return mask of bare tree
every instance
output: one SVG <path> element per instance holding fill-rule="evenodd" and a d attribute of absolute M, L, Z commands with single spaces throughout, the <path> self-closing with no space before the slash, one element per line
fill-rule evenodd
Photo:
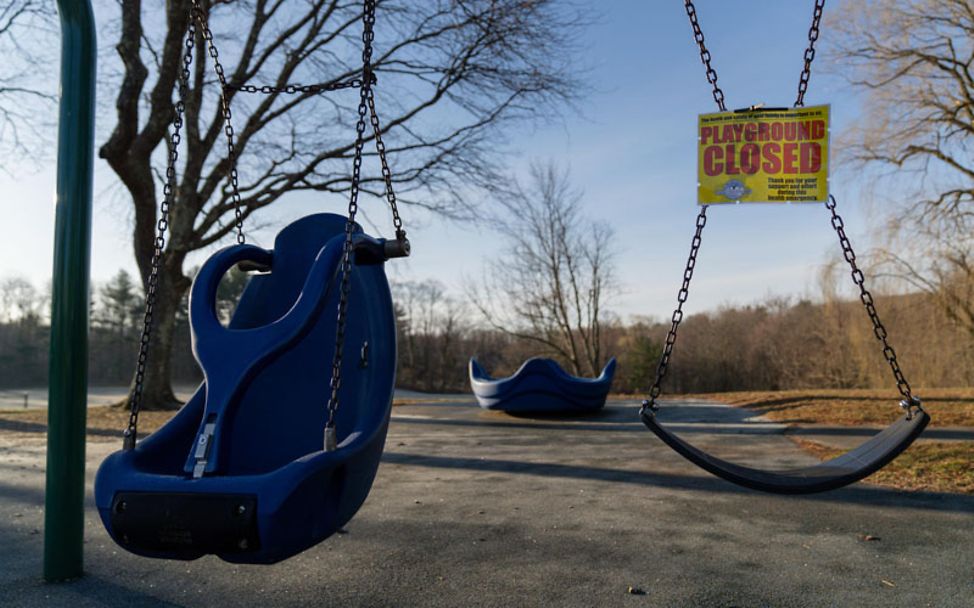
<path fill-rule="evenodd" d="M 16 276 L 0 278 L 0 321 L 11 322 L 38 324 L 43 317 L 44 308 L 47 303 L 32 283 L 25 278 Z"/>
<path fill-rule="evenodd" d="M 501 145 L 508 126 L 549 117 L 575 95 L 577 82 L 571 67 L 571 50 L 584 17 L 564 0 L 378 0 L 374 63 L 382 128 L 402 201 L 453 217 L 471 214 L 463 196 L 498 181 Z M 352 0 L 241 0 L 233 2 L 204 1 L 229 84 L 240 169 L 240 202 L 243 220 L 296 190 L 338 194 L 348 189 L 358 94 L 356 88 L 324 94 L 287 85 L 342 83 L 361 76 L 361 2 Z M 163 157 L 190 11 L 190 0 L 170 0 L 164 8 L 142 6 L 140 0 L 122 1 L 117 50 L 123 66 L 116 102 L 117 122 L 101 151 L 131 197 L 134 211 L 134 250 L 144 283 L 148 276 L 154 243 L 161 175 L 152 166 Z M 198 37 L 186 105 L 184 147 L 170 223 L 171 235 L 162 258 L 156 332 L 145 388 L 146 406 L 169 407 L 176 403 L 170 387 L 168 365 L 175 311 L 191 282 L 182 269 L 188 253 L 221 241 L 234 230 L 232 193 L 223 184 L 229 165 L 222 118 L 204 39 Z M 364 179 L 364 191 L 381 195 L 382 183 L 377 171 Z M 273 86 L 277 92 L 252 96 L 240 95 L 240 86 Z M 166 23 L 160 32 L 146 25 L 151 23 Z"/>
<path fill-rule="evenodd" d="M 401 315 L 397 324 L 400 354 L 398 382 L 406 387 L 430 391 L 443 391 L 451 387 L 456 388 L 457 380 L 463 381 L 468 352 L 464 352 L 463 348 L 469 327 L 465 322 L 466 310 L 462 303 L 448 295 L 443 285 L 434 280 L 396 282 L 391 286 Z"/>
<path fill-rule="evenodd" d="M 963 215 L 935 216 L 923 221 L 900 223 L 890 227 L 890 239 L 892 246 L 880 248 L 878 254 L 880 276 L 888 276 L 906 283 L 910 288 L 930 294 L 947 318 L 974 337 L 974 237 L 974 216 Z"/>
<path fill-rule="evenodd" d="M 835 45 L 832 55 L 835 65 L 844 70 L 853 86 L 866 93 L 865 117 L 843 137 L 843 147 L 861 167 L 876 169 L 878 192 L 893 205 L 887 232 L 887 243 L 878 249 L 879 274 L 898 279 L 910 287 L 932 294 L 946 315 L 974 335 L 974 308 L 970 302 L 974 291 L 974 234 L 971 230 L 974 216 L 974 131 L 974 5 L 968 0 L 879 0 L 871 3 L 847 2 L 832 16 Z"/>
<path fill-rule="evenodd" d="M 507 241 L 507 248 L 496 260 L 489 262 L 483 286 L 469 285 L 468 290 L 472 301 L 490 325 L 511 335 L 534 343 L 567 361 L 575 374 L 598 374 L 602 364 L 602 332 L 605 300 L 613 292 L 612 230 L 606 223 L 583 220 L 580 210 L 581 193 L 571 187 L 568 173 L 552 164 L 536 164 L 531 166 L 531 185 L 526 189 L 517 184 L 501 199 L 506 215 L 499 222 L 498 231 Z"/>
<path fill-rule="evenodd" d="M 46 111 L 51 109 L 56 99 L 55 90 L 51 83 L 56 82 L 48 70 L 41 68 L 52 65 L 47 55 L 55 13 L 51 2 L 43 0 L 0 0 L 0 65 L 0 157 L 35 157 L 39 145 L 50 138 L 45 137 L 42 128 Z"/>
<path fill-rule="evenodd" d="M 847 137 L 848 149 L 859 163 L 909 172 L 908 181 L 921 186 L 908 194 L 917 196 L 913 209 L 922 213 L 971 214 L 974 201 L 974 159 L 969 152 L 974 140 L 974 7 L 969 0 L 878 0 L 868 3 L 846 1 L 832 16 L 830 27 L 834 29 L 832 59 L 844 72 L 852 85 L 866 94 L 865 114 Z"/>

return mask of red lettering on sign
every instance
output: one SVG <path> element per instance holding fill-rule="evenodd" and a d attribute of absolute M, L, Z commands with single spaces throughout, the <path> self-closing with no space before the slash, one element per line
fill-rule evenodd
<path fill-rule="evenodd" d="M 796 150 L 797 144 L 793 143 L 786 143 L 782 145 L 782 155 L 783 173 L 788 174 L 793 174 L 798 172 L 798 168 L 795 166 L 796 156 Z"/>
<path fill-rule="evenodd" d="M 735 175 L 740 174 L 740 168 L 736 165 L 735 150 L 735 146 L 731 144 L 725 147 L 725 153 L 724 157 L 725 163 L 725 167 L 724 174 L 729 175 Z"/>
<path fill-rule="evenodd" d="M 742 172 L 746 174 L 752 175 L 758 172 L 760 168 L 760 149 L 757 144 L 751 144 L 743 145 L 740 152 L 740 167 Z"/>
<path fill-rule="evenodd" d="M 811 142 L 801 144 L 800 155 L 800 165 L 802 173 L 816 173 L 821 170 L 822 160 L 822 152 L 820 144 L 815 142 Z"/>
<path fill-rule="evenodd" d="M 817 121 L 812 121 L 810 131 L 810 138 L 816 140 L 823 139 L 826 133 L 826 129 L 825 122 L 821 120 L 815 120 Z"/>
<path fill-rule="evenodd" d="M 781 162 L 779 157 L 780 147 L 778 143 L 767 143 L 762 148 L 762 155 L 764 159 L 762 166 L 763 172 L 771 174 L 776 174 L 780 172 L 781 168 Z"/>
<path fill-rule="evenodd" d="M 707 126 L 701 128 L 701 143 L 705 144 L 708 143 L 708 138 L 711 138 L 713 134 L 713 127 L 705 127 Z"/>
<path fill-rule="evenodd" d="M 704 173 L 708 176 L 716 176 L 722 173 L 723 168 L 723 164 L 718 162 L 722 157 L 722 149 L 718 146 L 709 146 L 704 150 L 703 159 L 703 165 Z"/>

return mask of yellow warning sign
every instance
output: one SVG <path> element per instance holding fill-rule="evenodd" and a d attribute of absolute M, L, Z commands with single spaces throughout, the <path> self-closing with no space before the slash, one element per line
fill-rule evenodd
<path fill-rule="evenodd" d="M 825 202 L 828 196 L 829 126 L 830 105 L 802 108 L 700 114 L 698 122 L 698 204 L 711 204 L 765 202 L 775 203 L 798 202 Z"/>

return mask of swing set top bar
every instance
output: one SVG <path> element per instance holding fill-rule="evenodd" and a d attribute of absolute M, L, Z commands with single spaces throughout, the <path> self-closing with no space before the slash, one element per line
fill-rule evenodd
<path fill-rule="evenodd" d="M 96 60 L 96 38 L 94 18 L 90 0 L 57 0 L 62 35 L 61 54 L 55 226 L 49 369 L 49 397 L 44 532 L 43 578 L 49 582 L 73 579 L 83 575 L 83 548 L 89 292 Z"/>

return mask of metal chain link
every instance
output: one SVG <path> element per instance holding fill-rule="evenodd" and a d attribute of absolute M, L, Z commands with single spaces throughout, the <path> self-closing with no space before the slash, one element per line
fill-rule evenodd
<path fill-rule="evenodd" d="M 667 373 L 669 363 L 677 337 L 678 328 L 684 316 L 683 307 L 688 298 L 690 284 L 696 263 L 696 259 L 702 242 L 702 234 L 707 221 L 707 205 L 702 205 L 696 220 L 696 229 L 692 240 L 690 252 L 685 269 L 681 288 L 678 294 L 678 304 L 671 317 L 671 323 L 658 364 L 654 382 L 649 392 L 649 399 L 642 401 L 643 410 L 654 412 L 658 409 L 656 401 L 661 393 L 661 385 Z M 696 10 L 692 0 L 685 0 L 685 8 L 693 31 L 694 39 L 700 51 L 701 60 L 706 69 L 707 80 L 712 86 L 713 97 L 720 111 L 726 111 L 725 96 L 718 84 L 717 72 L 711 65 L 712 56 L 705 44 L 705 38 L 698 21 Z"/>
<path fill-rule="evenodd" d="M 340 270 L 341 274 L 335 343 L 330 384 L 330 393 L 327 405 L 327 418 L 324 441 L 326 450 L 334 450 L 337 444 L 335 419 L 340 403 L 340 392 L 342 381 L 342 368 L 350 284 L 354 222 L 358 207 L 362 159 L 365 140 L 366 116 L 368 112 L 371 93 L 373 27 L 375 20 L 375 0 L 365 0 L 363 11 L 362 55 L 363 71 L 361 82 L 352 173 L 348 209 Z"/>
<path fill-rule="evenodd" d="M 178 91 L 169 143 L 169 152 L 159 218 L 157 224 L 149 275 L 146 286 L 146 300 L 140 339 L 134 386 L 129 399 L 129 407 L 130 413 L 127 427 L 123 435 L 123 449 L 130 450 L 136 446 L 138 418 L 143 402 L 144 383 L 149 345 L 151 340 L 154 318 L 154 310 L 158 289 L 161 259 L 166 242 L 165 237 L 169 223 L 170 207 L 174 199 L 176 184 L 176 168 L 185 108 L 185 101 L 188 96 L 188 86 L 195 42 L 196 30 L 194 23 L 190 20 L 184 46 L 183 64 L 178 81 Z"/>
<path fill-rule="evenodd" d="M 385 186 L 385 192 L 392 214 L 396 236 L 397 240 L 404 240 L 406 236 L 398 210 L 396 194 L 394 188 L 392 174 L 387 161 L 386 148 L 381 136 L 382 132 L 376 110 L 373 89 L 368 87 L 367 100 L 371 124 L 373 128 L 376 148 L 381 164 L 381 170 Z"/>
<path fill-rule="evenodd" d="M 890 367 L 897 385 L 898 390 L 904 398 L 899 405 L 907 411 L 907 416 L 911 417 L 914 409 L 922 409 L 920 400 L 912 394 L 912 390 L 899 365 L 896 353 L 888 340 L 888 333 L 879 316 L 875 306 L 873 297 L 870 292 L 865 286 L 865 277 L 857 263 L 857 258 L 850 241 L 844 229 L 844 222 L 836 209 L 836 200 L 831 194 L 825 205 L 831 214 L 831 224 L 838 236 L 843 255 L 850 267 L 853 281 L 858 287 L 860 292 L 860 299 L 864 306 L 873 325 L 874 335 L 883 345 L 883 355 Z"/>
<path fill-rule="evenodd" d="M 683 276 L 683 282 L 678 295 L 678 304 L 671 317 L 671 324 L 658 365 L 654 382 L 649 393 L 649 399 L 642 402 L 643 409 L 655 412 L 658 408 L 656 401 L 661 392 L 661 384 L 666 375 L 673 348 L 677 338 L 677 332 L 683 317 L 683 305 L 688 300 L 689 289 L 696 263 L 696 259 L 702 242 L 702 234 L 707 221 L 707 212 L 708 206 L 702 205 L 696 220 L 696 229 L 692 241 L 690 252 Z"/>
<path fill-rule="evenodd" d="M 695 7 L 692 0 L 685 0 L 685 8 L 693 30 L 694 38 L 699 48 L 701 61 L 706 68 L 706 76 L 708 81 L 713 87 L 712 93 L 715 101 L 721 111 L 726 111 L 724 94 L 718 83 L 718 78 L 716 70 L 712 67 L 711 62 L 712 57 L 710 51 L 706 48 L 704 35 L 699 24 Z"/>
<path fill-rule="evenodd" d="M 343 81 L 306 85 L 294 84 L 290 84 L 282 86 L 262 85 L 245 85 L 228 84 L 228 89 L 246 93 L 275 94 L 321 93 L 335 91 L 352 88 L 361 88 L 362 84 L 362 80 L 358 77 L 354 77 Z M 372 76 L 372 85 L 377 84 L 374 73 Z"/>
<path fill-rule="evenodd" d="M 134 386 L 129 401 L 130 414 L 127 427 L 123 434 L 123 449 L 134 449 L 137 439 L 138 418 L 143 402 L 145 373 L 154 320 L 154 311 L 158 290 L 161 260 L 165 245 L 165 236 L 169 223 L 170 208 L 174 200 L 176 183 L 176 168 L 183 124 L 196 36 L 198 31 L 202 34 L 221 86 L 221 111 L 224 121 L 224 132 L 226 136 L 229 168 L 228 175 L 234 207 L 236 238 L 238 244 L 244 244 L 243 217 L 236 160 L 235 135 L 231 122 L 232 114 L 227 93 L 229 87 L 206 15 L 199 0 L 192 0 L 186 38 L 184 44 L 183 64 L 178 81 L 177 94 L 164 187 L 148 280 L 146 286 L 146 303 L 140 339 Z"/>
<path fill-rule="evenodd" d="M 369 85 L 367 100 L 370 121 L 373 129 L 377 152 L 380 160 L 385 188 L 385 194 L 391 210 L 397 239 L 405 239 L 406 233 L 402 226 L 402 221 L 399 214 L 392 175 L 387 159 L 386 147 L 382 139 L 382 132 L 374 101 L 374 91 Z M 334 82 L 309 85 L 291 84 L 282 86 L 262 85 L 228 85 L 230 89 L 246 93 L 273 94 L 298 94 L 330 92 L 351 88 L 362 89 L 365 76 Z M 370 85 L 377 84 L 376 74 L 369 69 L 368 77 Z M 371 21 L 374 26 L 374 6 L 370 9 L 366 6 L 365 11 L 371 11 Z M 371 61 L 371 38 L 367 44 Z M 374 40 L 374 33 L 369 34 Z"/>
<path fill-rule="evenodd" d="M 815 44 L 819 36 L 819 30 L 825 2 L 825 0 L 815 0 L 812 23 L 808 33 L 808 39 L 809 43 L 804 54 L 804 63 L 799 82 L 797 96 L 794 107 L 802 107 L 804 104 L 804 99 L 808 86 L 811 70 L 811 65 L 815 57 Z"/>
<path fill-rule="evenodd" d="M 208 52 L 214 64 L 214 70 L 219 80 L 221 92 L 220 104 L 224 122 L 224 131 L 227 143 L 228 178 L 231 189 L 230 193 L 234 208 L 236 239 L 238 244 L 245 244 L 245 239 L 243 228 L 243 216 L 237 167 L 237 158 L 235 144 L 235 133 L 231 123 L 232 115 L 228 93 L 230 89 L 223 67 L 219 59 L 219 53 L 215 45 L 213 34 L 208 25 L 207 16 L 201 5 L 199 0 L 192 0 L 191 14 L 197 21 L 206 43 Z"/>

